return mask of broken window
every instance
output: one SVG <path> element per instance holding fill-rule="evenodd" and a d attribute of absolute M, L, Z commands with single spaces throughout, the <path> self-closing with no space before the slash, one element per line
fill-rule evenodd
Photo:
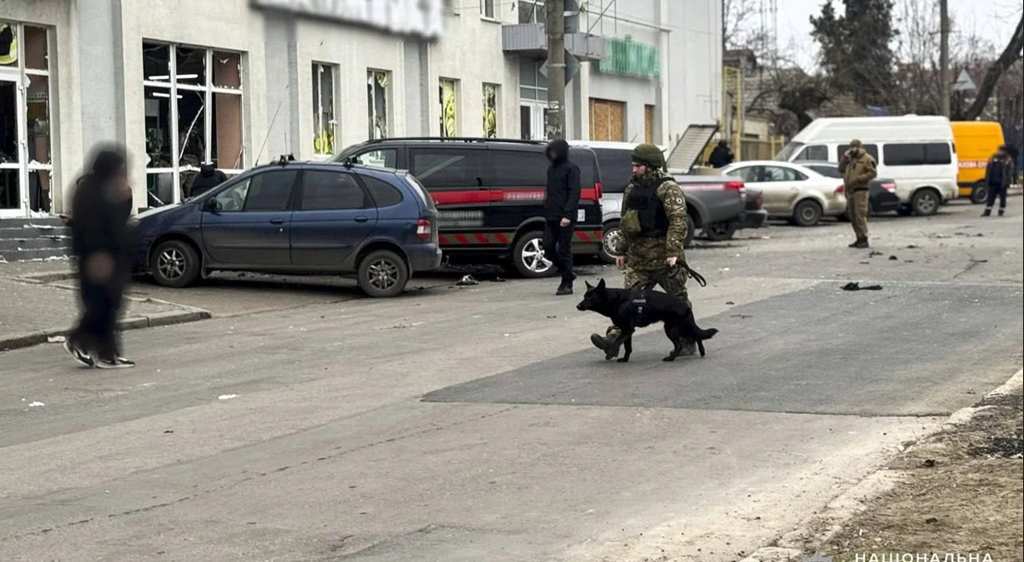
<path fill-rule="evenodd" d="M 498 134 L 498 98 L 500 86 L 495 84 L 489 84 L 485 83 L 483 86 L 483 130 L 485 138 L 497 138 Z"/>
<path fill-rule="evenodd" d="M 450 79 L 441 79 L 439 86 L 440 112 L 440 137 L 454 137 L 458 136 L 458 128 L 457 81 Z"/>
<path fill-rule="evenodd" d="M 315 63 L 312 65 L 313 125 L 313 142 L 314 154 L 321 155 L 332 155 L 334 151 L 336 130 L 335 109 L 335 103 L 334 66 Z"/>
<path fill-rule="evenodd" d="M 390 137 L 389 102 L 391 72 L 386 71 L 370 70 L 367 75 L 369 139 L 381 139 Z"/>
<path fill-rule="evenodd" d="M 241 54 L 218 51 L 197 47 L 146 42 L 143 46 L 147 168 L 147 184 L 151 206 L 179 202 L 203 164 L 209 163 L 229 175 L 239 173 L 244 166 L 242 77 Z"/>

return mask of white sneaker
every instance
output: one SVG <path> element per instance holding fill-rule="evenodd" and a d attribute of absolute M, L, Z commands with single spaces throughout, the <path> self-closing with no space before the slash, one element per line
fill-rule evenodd
<path fill-rule="evenodd" d="M 72 346 L 69 340 L 65 340 L 63 347 L 66 352 L 81 366 L 87 368 L 91 368 L 95 366 L 94 360 L 85 352 Z"/>
<path fill-rule="evenodd" d="M 119 358 L 111 362 L 111 361 L 100 360 L 95 363 L 96 368 L 105 370 L 126 369 L 134 368 L 137 365 L 133 362 Z"/>

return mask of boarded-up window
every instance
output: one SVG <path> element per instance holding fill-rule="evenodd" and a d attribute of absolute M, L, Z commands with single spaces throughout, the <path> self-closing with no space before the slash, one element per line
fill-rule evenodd
<path fill-rule="evenodd" d="M 590 140 L 599 141 L 626 141 L 625 134 L 625 114 L 626 104 L 622 102 L 611 101 L 591 98 L 590 103 Z"/>

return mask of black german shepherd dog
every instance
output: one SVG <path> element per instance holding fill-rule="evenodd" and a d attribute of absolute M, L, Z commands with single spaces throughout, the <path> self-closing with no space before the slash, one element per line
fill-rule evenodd
<path fill-rule="evenodd" d="M 644 328 L 659 322 L 664 324 L 665 335 L 674 343 L 673 352 L 662 360 L 670 363 L 680 356 L 685 340 L 696 341 L 701 357 L 707 355 L 702 341 L 708 340 L 718 333 L 717 329 L 703 330 L 697 326 L 692 310 L 684 301 L 662 292 L 651 291 L 639 287 L 632 289 L 608 289 L 603 278 L 596 287 L 589 284 L 583 300 L 577 307 L 579 311 L 593 311 L 610 318 L 613 324 L 621 330 L 621 335 L 609 345 L 606 355 L 606 361 L 617 357 L 619 346 L 624 346 L 625 354 L 618 362 L 625 363 L 629 361 L 632 351 L 632 337 L 637 328 Z"/>

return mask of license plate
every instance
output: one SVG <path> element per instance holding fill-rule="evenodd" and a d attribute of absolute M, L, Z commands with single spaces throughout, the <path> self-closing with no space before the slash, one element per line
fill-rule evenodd
<path fill-rule="evenodd" d="M 582 210 L 578 210 L 577 222 L 582 223 L 586 221 L 586 214 L 585 210 L 581 209 Z"/>

